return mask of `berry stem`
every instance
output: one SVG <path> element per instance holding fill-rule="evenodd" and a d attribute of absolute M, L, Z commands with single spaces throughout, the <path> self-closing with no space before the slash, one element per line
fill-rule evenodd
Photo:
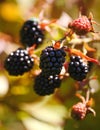
<path fill-rule="evenodd" d="M 92 48 L 85 42 L 84 41 L 84 46 L 87 51 L 96 52 L 96 49 Z"/>
<path fill-rule="evenodd" d="M 95 109 L 94 111 L 90 106 L 88 109 L 89 113 L 90 111 L 95 117 L 96 115 Z"/>
<path fill-rule="evenodd" d="M 68 35 L 69 37 L 74 33 L 72 29 L 69 29 L 69 31 L 65 33 L 66 38 Z"/>
<path fill-rule="evenodd" d="M 58 49 L 62 47 L 63 42 L 66 38 L 66 36 L 65 36 L 59 40 L 55 42 L 53 46 L 54 46 L 54 48 Z"/>
<path fill-rule="evenodd" d="M 97 59 L 91 58 L 85 55 L 80 51 L 76 49 L 72 49 L 67 47 L 65 47 L 65 51 L 69 52 L 70 54 L 74 54 L 79 56 L 87 60 L 88 61 L 95 63 L 98 65 L 100 65 L 100 63 Z"/>
<path fill-rule="evenodd" d="M 88 89 L 86 93 L 86 104 L 89 100 L 90 94 L 90 90 Z"/>
<path fill-rule="evenodd" d="M 85 98 L 78 93 L 76 93 L 76 96 L 81 99 L 83 103 L 86 103 Z"/>
<path fill-rule="evenodd" d="M 47 26 L 51 25 L 51 24 L 56 22 L 58 20 L 54 19 L 49 22 L 42 22 L 39 24 L 42 30 L 43 28 L 43 31 L 46 27 Z"/>
<path fill-rule="evenodd" d="M 36 44 L 35 44 L 31 47 L 27 48 L 27 50 L 29 54 L 29 55 L 33 55 L 34 49 L 36 48 Z"/>

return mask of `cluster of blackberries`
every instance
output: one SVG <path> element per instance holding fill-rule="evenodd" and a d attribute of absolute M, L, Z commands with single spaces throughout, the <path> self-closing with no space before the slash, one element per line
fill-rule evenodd
<path fill-rule="evenodd" d="M 32 69 L 32 68 L 34 64 L 34 59 L 30 56 L 26 50 L 27 49 L 18 48 L 18 49 L 10 54 L 6 59 L 4 65 L 5 69 L 7 70 L 10 75 L 14 75 L 15 76 L 25 74 L 23 73 L 27 72 Z M 43 42 L 44 36 L 44 32 L 40 27 L 38 21 L 34 20 L 28 20 L 25 22 L 24 23 L 20 31 L 20 39 L 22 44 L 26 47 L 30 47 L 34 45 L 38 46 L 39 44 Z"/>
<path fill-rule="evenodd" d="M 44 38 L 44 30 L 42 29 L 41 28 L 38 22 L 39 21 L 33 20 L 28 20 L 25 22 L 24 23 L 20 31 L 20 40 L 23 45 L 27 47 L 32 47 L 30 46 L 36 45 L 37 46 L 43 42 Z"/>
<path fill-rule="evenodd" d="M 8 56 L 5 61 L 4 66 L 6 70 L 7 70 L 9 74 L 15 76 L 22 75 L 26 72 L 30 71 L 33 67 L 34 63 L 34 59 L 29 55 L 27 50 L 26 49 L 18 48 L 17 50 L 8 55 Z M 29 47 L 33 46 L 34 44 L 38 45 L 38 44 L 42 43 L 43 39 L 44 39 L 44 35 L 43 30 L 42 31 L 37 21 L 35 20 L 27 20 L 23 25 L 20 31 L 20 37 L 21 41 L 24 46 Z"/>
<path fill-rule="evenodd" d="M 83 61 L 83 59 L 79 56 L 71 56 L 70 59 L 69 67 L 68 68 L 68 72 L 72 78 L 78 81 L 81 81 L 86 78 L 87 74 L 89 70 L 89 66 L 88 66 L 87 62 Z"/>
<path fill-rule="evenodd" d="M 61 71 L 64 61 L 65 63 L 65 58 L 66 54 L 64 50 L 62 49 L 64 48 L 56 49 L 52 46 L 49 46 L 45 48 L 42 52 L 40 56 L 40 67 L 42 71 L 39 76 L 36 77 L 34 87 L 35 92 L 40 95 L 48 95 L 53 93 L 55 89 L 55 88 L 59 88 L 61 83 L 61 78 L 60 80 L 59 75 Z"/>
<path fill-rule="evenodd" d="M 12 75 L 16 76 L 24 74 L 26 72 L 27 72 L 32 69 L 32 68 L 34 64 L 34 60 L 28 53 L 25 49 L 19 48 L 15 51 L 10 53 L 8 56 L 5 60 L 4 66 L 6 70 L 7 70 L 10 75 Z"/>
<path fill-rule="evenodd" d="M 49 46 L 42 50 L 40 57 L 40 64 L 39 66 L 42 71 L 36 78 L 35 80 L 34 89 L 37 94 L 42 95 L 48 95 L 53 93 L 55 89 L 59 87 L 61 83 L 61 78 L 60 80 L 59 75 L 62 69 L 65 59 L 66 53 L 63 47 L 56 48 L 55 46 Z M 31 70 L 34 64 L 34 60 L 28 53 L 26 49 L 18 48 L 17 50 L 13 52 L 9 55 L 8 56 L 5 61 L 4 66 L 10 75 L 15 75 L 13 76 L 21 75 Z M 37 20 L 27 20 L 23 25 L 20 31 L 20 39 L 23 45 L 27 47 L 31 47 L 34 45 L 38 46 L 39 44 L 43 42 L 44 36 L 44 31 L 40 26 Z M 88 64 L 85 62 L 83 60 L 80 56 L 71 56 L 70 58 L 70 62 L 68 68 L 68 72 L 70 76 L 74 79 L 78 81 L 81 81 L 86 78 L 86 76 L 89 70 Z M 71 25 L 78 22 L 76 21 Z M 79 24 L 78 23 L 78 28 L 79 26 Z M 83 19 L 82 17 L 81 21 Z M 86 19 L 85 20 L 86 22 Z M 79 22 L 79 19 L 78 21 Z"/>

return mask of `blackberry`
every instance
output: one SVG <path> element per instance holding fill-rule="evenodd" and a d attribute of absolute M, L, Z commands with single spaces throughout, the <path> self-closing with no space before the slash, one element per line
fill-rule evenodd
<path fill-rule="evenodd" d="M 87 34 L 87 33 L 92 31 L 93 33 L 93 29 L 91 20 L 89 19 L 85 16 L 82 16 L 74 20 L 70 23 L 69 24 L 69 28 L 73 29 L 74 32 L 79 35 L 83 35 Z"/>
<path fill-rule="evenodd" d="M 39 23 L 35 20 L 28 20 L 25 22 L 24 23 L 20 31 L 20 40 L 23 44 L 24 46 L 29 47 L 33 46 L 35 44 L 37 46 L 43 42 L 44 37 L 44 33 L 43 29 L 40 28 Z"/>
<path fill-rule="evenodd" d="M 64 62 L 65 62 L 65 58 L 66 54 L 63 48 L 57 49 L 56 50 L 53 46 L 49 46 L 43 50 L 40 56 L 40 67 L 44 73 L 47 73 L 49 75 L 54 74 L 52 75 L 59 74 L 60 73 Z"/>
<path fill-rule="evenodd" d="M 81 81 L 86 78 L 86 76 L 89 70 L 88 64 L 85 62 L 83 60 L 80 56 L 71 56 L 70 59 L 69 67 L 68 68 L 68 72 L 72 78 L 78 81 Z"/>
<path fill-rule="evenodd" d="M 87 113 L 88 108 L 87 110 L 86 104 L 80 102 L 74 105 L 73 106 L 71 112 L 72 119 L 73 118 L 77 120 L 83 120 L 85 117 Z"/>
<path fill-rule="evenodd" d="M 59 88 L 60 87 L 61 81 L 57 75 L 52 75 L 48 76 L 46 75 L 42 72 L 36 77 L 34 86 L 34 90 L 38 95 L 42 96 L 49 95 L 54 93 L 55 88 Z"/>
<path fill-rule="evenodd" d="M 18 48 L 17 50 L 8 55 L 8 56 L 5 61 L 4 66 L 6 70 L 7 70 L 10 75 L 15 75 L 13 76 L 21 75 L 25 72 L 28 72 L 31 68 L 32 70 L 33 64 L 34 66 L 34 61 L 32 57 L 30 57 L 27 51 L 21 48 Z"/>

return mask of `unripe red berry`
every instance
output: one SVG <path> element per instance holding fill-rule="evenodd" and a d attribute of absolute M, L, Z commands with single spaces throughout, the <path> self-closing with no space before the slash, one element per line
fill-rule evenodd
<path fill-rule="evenodd" d="M 88 33 L 89 32 L 93 31 L 92 23 L 91 20 L 87 19 L 89 18 L 85 16 L 83 16 L 79 17 L 78 19 L 76 19 L 70 23 L 69 24 L 69 28 L 70 28 L 78 35 L 84 35 Z"/>
<path fill-rule="evenodd" d="M 86 104 L 80 102 L 78 103 L 74 105 L 73 105 L 71 113 L 72 118 L 76 119 L 77 120 L 83 120 L 85 118 L 87 111 L 87 109 Z"/>

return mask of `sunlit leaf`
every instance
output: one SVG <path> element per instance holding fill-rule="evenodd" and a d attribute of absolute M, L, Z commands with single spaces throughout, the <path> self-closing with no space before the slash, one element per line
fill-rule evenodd
<path fill-rule="evenodd" d="M 34 116 L 38 119 L 46 123 L 49 123 L 56 126 L 62 126 L 64 123 L 64 118 L 68 117 L 67 116 L 67 111 L 65 107 L 57 101 L 53 99 L 56 99 L 51 97 L 50 97 L 46 97 L 44 98 L 39 102 L 37 102 L 33 104 L 26 104 L 22 106 L 22 110 L 23 109 L 28 112 Z"/>
<path fill-rule="evenodd" d="M 4 96 L 8 91 L 9 87 L 8 79 L 7 79 L 5 75 L 0 75 L 0 97 Z"/>

